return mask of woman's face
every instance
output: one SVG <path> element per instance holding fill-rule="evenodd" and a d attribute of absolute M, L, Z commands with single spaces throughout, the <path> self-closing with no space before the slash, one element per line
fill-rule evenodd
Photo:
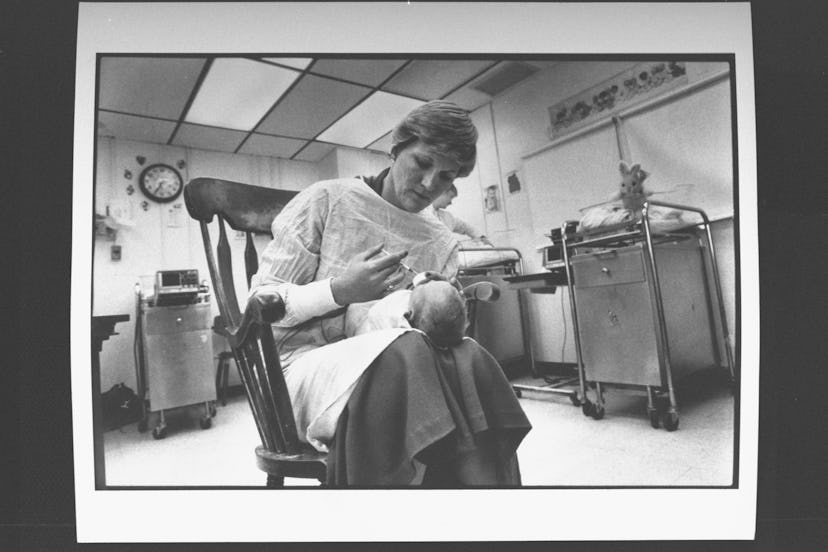
<path fill-rule="evenodd" d="M 397 207 L 410 212 L 418 212 L 429 205 L 449 188 L 461 169 L 460 164 L 447 157 L 437 154 L 420 141 L 416 141 L 399 152 L 386 179 L 382 194 L 384 199 Z"/>

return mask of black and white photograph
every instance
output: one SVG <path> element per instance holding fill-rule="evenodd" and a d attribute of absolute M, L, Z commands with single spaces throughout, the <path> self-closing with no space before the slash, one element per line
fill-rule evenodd
<path fill-rule="evenodd" d="M 72 382 L 78 539 L 84 542 L 178 540 L 297 540 L 317 522 L 302 512 L 315 507 L 331 523 L 311 540 L 416 540 L 420 532 L 390 511 L 416 511 L 437 540 L 576 540 L 587 525 L 612 538 L 750 538 L 755 513 L 758 376 L 755 149 L 750 25 L 744 5 L 685 5 L 669 13 L 669 21 L 711 21 L 711 39 L 673 30 L 641 40 L 612 28 L 615 21 L 667 17 L 666 6 L 640 5 L 623 15 L 594 6 L 577 13 L 561 5 L 524 4 L 534 21 L 496 4 L 430 3 L 252 4 L 242 13 L 225 4 L 141 5 L 81 4 L 78 32 L 72 291 L 73 339 L 93 345 L 72 349 Z M 432 22 L 464 13 L 472 29 L 489 20 L 527 32 L 513 42 L 467 30 L 447 38 Z M 135 509 L 156 508 L 160 522 L 140 530 L 114 518 L 113 507 L 126 504 Z M 555 527 L 510 525 L 522 509 L 550 503 Z M 196 511 L 208 495 L 238 522 L 205 525 Z M 501 521 L 469 532 L 466 520 L 440 527 L 436 520 L 454 515 Z M 177 17 L 200 29 L 189 38 L 165 32 Z M 361 515 L 389 516 L 367 534 L 353 521 Z M 210 34 L 223 20 L 250 33 Z M 340 30 L 315 21 L 330 19 L 332 9 L 343 22 Z M 262 523 L 272 509 L 282 510 L 278 524 Z M 598 38 L 588 30 L 593 23 L 608 31 Z M 693 529 L 677 519 L 692 516 Z"/>

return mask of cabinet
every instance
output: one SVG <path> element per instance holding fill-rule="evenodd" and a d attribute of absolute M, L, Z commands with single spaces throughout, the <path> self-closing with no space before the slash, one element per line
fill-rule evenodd
<path fill-rule="evenodd" d="M 164 411 L 185 406 L 205 404 L 205 413 L 200 425 L 205 429 L 210 426 L 215 410 L 213 403 L 216 399 L 212 338 L 212 313 L 210 303 L 206 301 L 174 306 L 156 306 L 142 300 L 140 314 L 142 361 L 141 373 L 142 391 L 148 402 L 149 412 L 160 412 L 160 422 L 152 433 L 158 439 L 165 435 Z M 146 412 L 141 424 L 146 428 Z"/>
<path fill-rule="evenodd" d="M 702 248 L 698 241 L 656 244 L 654 248 L 668 342 L 663 343 L 654 290 L 645 268 L 644 243 L 597 253 L 576 255 L 572 259 L 575 296 L 578 308 L 578 326 L 582 358 L 587 380 L 640 386 L 667 387 L 666 372 L 668 361 L 673 379 L 680 379 L 691 372 L 719 365 L 721 357 L 715 333 L 713 298 L 708 289 Z"/>

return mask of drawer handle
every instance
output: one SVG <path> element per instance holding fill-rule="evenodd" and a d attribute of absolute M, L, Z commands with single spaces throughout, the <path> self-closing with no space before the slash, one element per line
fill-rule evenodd
<path fill-rule="evenodd" d="M 602 267 L 601 270 L 601 272 L 608 276 L 610 275 L 610 269 L 606 267 Z"/>
<path fill-rule="evenodd" d="M 176 324 L 181 325 L 182 323 L 182 317 L 181 319 L 180 317 L 176 319 Z"/>

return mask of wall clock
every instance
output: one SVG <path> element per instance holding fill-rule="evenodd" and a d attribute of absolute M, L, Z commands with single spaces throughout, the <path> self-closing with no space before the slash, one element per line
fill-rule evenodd
<path fill-rule="evenodd" d="M 166 203 L 175 200 L 181 193 L 183 189 L 183 181 L 181 175 L 174 167 L 164 164 L 153 164 L 145 168 L 142 172 L 139 179 L 139 186 L 144 195 L 154 201 L 161 203 Z"/>

